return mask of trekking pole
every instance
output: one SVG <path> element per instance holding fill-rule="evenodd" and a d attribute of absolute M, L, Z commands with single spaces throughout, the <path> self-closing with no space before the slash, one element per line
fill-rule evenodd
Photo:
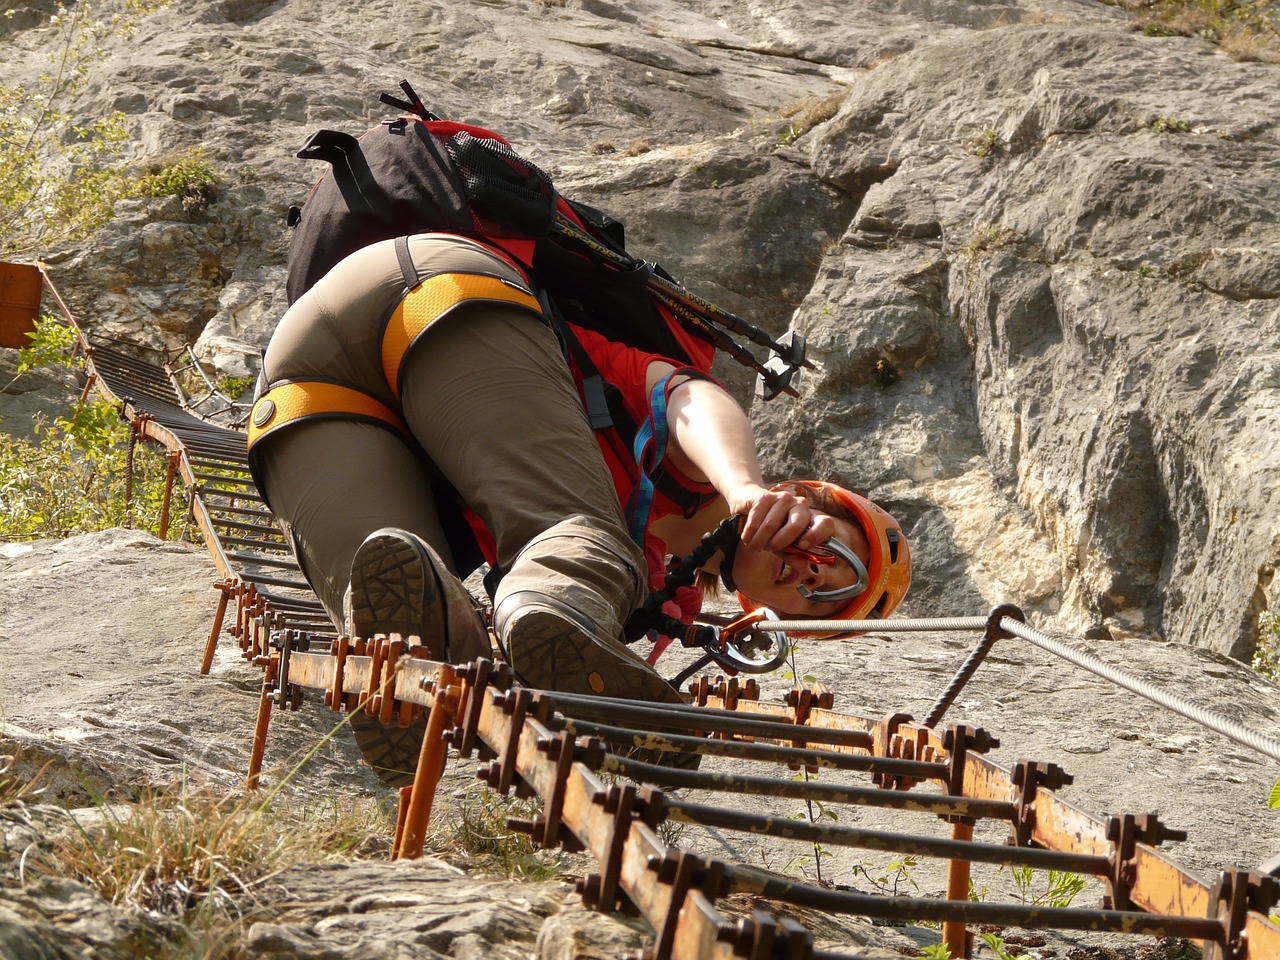
<path fill-rule="evenodd" d="M 424 121 L 434 121 L 442 119 L 427 108 L 418 96 L 407 79 L 400 80 L 400 86 L 408 98 L 407 102 L 384 92 L 379 95 L 380 102 L 404 111 L 414 113 Z"/>
<path fill-rule="evenodd" d="M 813 368 L 813 364 L 804 357 L 803 342 L 784 344 L 768 335 L 764 330 L 737 316 L 691 293 L 680 284 L 652 272 L 647 281 L 649 289 L 679 302 L 688 310 L 696 312 L 754 343 L 772 350 L 788 364 Z M 618 252 L 596 240 L 562 214 L 557 214 L 552 230 L 564 237 L 575 240 L 620 269 L 633 270 L 636 264 L 634 258 Z"/>
<path fill-rule="evenodd" d="M 804 356 L 803 342 L 786 344 L 772 338 L 764 330 L 692 293 L 680 285 L 654 274 L 648 281 L 649 289 L 663 293 L 678 300 L 690 309 L 706 315 L 732 333 L 745 337 L 749 341 L 768 348 L 789 364 L 812 369 L 815 365 Z"/>
<path fill-rule="evenodd" d="M 664 293 L 651 288 L 652 293 L 687 325 L 693 327 L 716 348 L 730 355 L 734 360 L 751 369 L 768 382 L 773 380 L 777 374 L 729 336 L 725 332 L 706 320 L 695 311 Z M 789 385 L 789 377 L 787 382 L 779 385 L 777 390 L 798 398 L 799 392 Z"/>

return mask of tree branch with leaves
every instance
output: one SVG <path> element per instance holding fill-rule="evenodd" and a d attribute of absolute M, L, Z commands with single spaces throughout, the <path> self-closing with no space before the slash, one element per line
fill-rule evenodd
<path fill-rule="evenodd" d="M 29 259 L 53 247 L 85 238 L 110 219 L 116 199 L 128 194 L 130 179 L 122 165 L 127 139 L 124 114 L 116 111 L 102 117 L 82 119 L 75 115 L 72 102 L 88 85 L 90 68 L 107 57 L 107 39 L 132 37 L 141 19 L 167 4 L 168 0 L 111 0 L 102 4 L 82 0 L 59 4 L 46 29 L 54 33 L 46 68 L 30 83 L 0 84 L 0 259 Z"/>

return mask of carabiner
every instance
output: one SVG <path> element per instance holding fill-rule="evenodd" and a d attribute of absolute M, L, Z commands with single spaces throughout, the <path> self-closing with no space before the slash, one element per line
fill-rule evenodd
<path fill-rule="evenodd" d="M 822 546 L 835 556 L 822 556 L 794 547 L 782 552 L 793 553 L 814 562 L 825 565 L 833 563 L 837 557 L 847 563 L 857 576 L 855 582 L 845 587 L 827 591 L 811 591 L 803 584 L 797 584 L 796 590 L 807 600 L 820 603 L 852 600 L 866 591 L 869 586 L 869 574 L 863 561 L 846 545 L 836 537 L 831 537 Z"/>
<path fill-rule="evenodd" d="M 790 646 L 786 635 L 780 632 L 755 629 L 755 625 L 763 621 L 780 619 L 777 614 L 766 608 L 760 608 L 719 629 L 716 641 L 703 648 L 711 659 L 723 666 L 738 671 L 749 673 L 765 673 L 773 671 L 785 663 Z M 762 652 L 770 653 L 765 659 L 750 655 Z"/>

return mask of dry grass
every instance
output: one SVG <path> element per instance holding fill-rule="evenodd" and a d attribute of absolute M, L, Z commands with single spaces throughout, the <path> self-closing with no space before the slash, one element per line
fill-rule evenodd
<path fill-rule="evenodd" d="M 791 144 L 817 126 L 835 116 L 846 97 L 847 92 L 842 90 L 823 98 L 810 97 L 790 104 L 783 108 L 780 117 L 787 125 L 778 135 L 784 144 Z"/>
<path fill-rule="evenodd" d="M 11 774 L 16 761 L 16 756 L 3 753 L 0 757 L 0 808 L 20 803 L 26 798 L 37 792 L 37 785 L 41 776 L 50 764 L 46 763 L 34 776 L 27 780 L 16 777 Z"/>
<path fill-rule="evenodd" d="M 22 887 L 46 879 L 71 879 L 90 886 L 115 905 L 165 918 L 168 940 L 148 945 L 149 960 L 231 960 L 248 925 L 262 916 L 264 887 L 288 867 L 388 855 L 396 816 L 380 798 L 302 799 L 275 794 L 266 797 L 216 793 L 209 788 L 184 787 L 146 792 L 135 802 L 113 804 L 99 798 L 95 806 L 55 817 L 24 804 L 39 796 L 38 775 L 24 782 L 7 775 L 13 758 L 0 757 L 0 810 L 9 818 L 29 824 L 40 838 L 11 860 L 12 875 Z"/>
<path fill-rule="evenodd" d="M 1217 43 L 1237 60 L 1280 63 L 1280 8 L 1271 0 L 1104 0 L 1134 14 L 1137 25 L 1146 35 L 1200 37 Z"/>
<path fill-rule="evenodd" d="M 541 800 L 536 797 L 527 800 L 503 797 L 477 785 L 468 791 L 451 815 L 433 815 L 433 828 L 427 838 L 427 846 L 438 856 L 471 872 L 521 880 L 544 881 L 573 871 L 570 856 L 557 850 L 543 851 L 534 844 L 529 834 L 514 829 L 508 825 L 508 820 L 530 820 L 541 811 Z"/>
<path fill-rule="evenodd" d="M 306 801 L 278 798 L 272 803 L 242 795 L 219 796 L 206 789 L 184 789 L 168 793 L 155 793 L 128 805 L 99 804 L 91 818 L 76 818 L 74 828 L 51 840 L 34 865 L 35 872 L 69 876 L 93 886 L 111 903 L 139 907 L 188 922 L 205 914 L 235 915 L 243 911 L 263 883 L 287 867 L 299 864 L 351 859 L 386 852 L 393 827 L 390 813 L 374 799 Z"/>

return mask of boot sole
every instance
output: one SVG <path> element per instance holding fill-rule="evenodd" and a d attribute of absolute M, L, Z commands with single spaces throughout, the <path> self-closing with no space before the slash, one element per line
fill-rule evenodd
<path fill-rule="evenodd" d="M 354 632 L 365 640 L 377 633 L 398 633 L 404 638 L 418 635 L 433 659 L 444 660 L 443 637 L 422 637 L 424 619 L 442 619 L 441 596 L 430 559 L 412 540 L 392 535 L 374 536 L 361 545 L 352 563 L 352 615 Z"/>
<path fill-rule="evenodd" d="M 553 612 L 534 609 L 522 614 L 510 629 L 507 640 L 512 669 L 529 686 L 562 692 L 677 704 L 684 702 L 678 691 L 659 676 L 617 655 Z"/>
<path fill-rule="evenodd" d="M 352 563 L 352 626 L 357 635 L 366 639 L 378 633 L 398 633 L 404 638 L 421 635 L 426 617 L 439 618 L 441 597 L 430 558 L 410 540 L 399 536 L 389 535 L 365 540 Z M 355 741 L 365 761 L 388 787 L 397 788 L 412 784 L 427 724 L 425 714 L 415 718 L 408 727 L 382 723 L 361 709 L 349 718 Z M 423 638 L 433 660 L 444 660 L 443 637 Z"/>
<path fill-rule="evenodd" d="M 655 673 L 616 654 L 554 612 L 535 609 L 524 613 L 512 625 L 506 638 L 513 671 L 529 686 L 556 691 L 659 703 L 684 704 L 685 700 L 676 689 Z M 613 750 L 621 756 L 647 763 L 690 770 L 698 769 L 702 757 L 695 753 L 669 752 L 636 747 L 614 746 Z"/>

